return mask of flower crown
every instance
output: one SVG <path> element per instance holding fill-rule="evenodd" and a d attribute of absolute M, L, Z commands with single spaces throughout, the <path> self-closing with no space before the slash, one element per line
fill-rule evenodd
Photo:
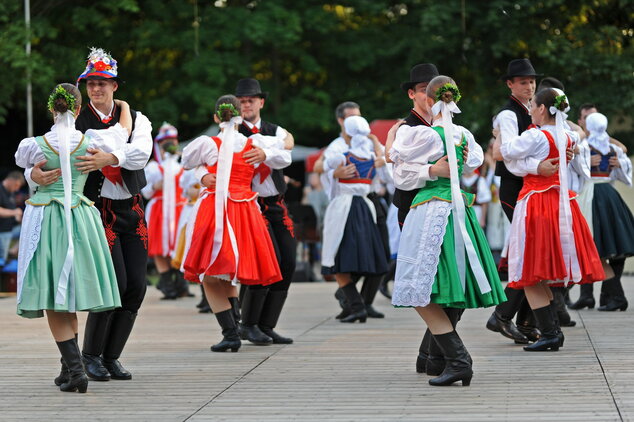
<path fill-rule="evenodd" d="M 448 103 L 452 102 L 452 101 L 456 103 L 460 100 L 461 96 L 460 92 L 458 88 L 455 84 L 450 83 L 446 83 L 439 88 L 438 89 L 435 94 L 437 101 L 442 101 Z"/>
<path fill-rule="evenodd" d="M 57 99 L 61 98 L 65 99 L 69 110 L 74 110 L 75 108 L 76 101 L 75 97 L 71 94 L 64 88 L 60 85 L 58 85 L 53 92 L 49 97 L 47 103 L 48 109 L 53 110 Z"/>
<path fill-rule="evenodd" d="M 555 97 L 554 105 L 555 109 L 562 111 L 565 111 L 569 106 L 566 95 L 561 94 Z"/>
<path fill-rule="evenodd" d="M 219 105 L 216 114 L 220 119 L 222 119 L 222 115 L 225 110 L 230 110 L 232 114 L 233 117 L 238 116 L 240 116 L 240 113 L 233 104 L 228 103 L 224 103 Z"/>

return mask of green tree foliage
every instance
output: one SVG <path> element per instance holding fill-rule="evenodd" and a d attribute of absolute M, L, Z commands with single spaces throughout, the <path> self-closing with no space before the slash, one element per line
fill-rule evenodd
<path fill-rule="evenodd" d="M 5 124 L 8 113 L 25 113 L 24 89 L 27 66 L 31 67 L 37 121 L 46 123 L 45 99 L 55 82 L 72 81 L 82 72 L 89 46 L 98 46 L 110 51 L 119 62 L 119 74 L 127 82 L 120 87 L 120 96 L 150 117 L 156 129 L 164 119 L 178 126 L 183 138 L 192 137 L 211 123 L 211 108 L 218 95 L 233 92 L 238 78 L 256 77 L 270 94 L 263 114 L 270 120 L 281 124 L 293 132 L 298 143 L 324 146 L 338 131 L 333 112 L 339 102 L 352 99 L 360 104 L 367 119 L 404 117 L 412 103 L 400 89 L 400 83 L 408 79 L 410 67 L 419 62 L 434 62 L 442 73 L 454 76 L 463 94 L 459 122 L 474 131 L 481 142 L 488 142 L 492 117 L 505 100 L 508 90 L 500 79 L 510 58 L 529 57 L 539 73 L 561 79 L 573 104 L 573 121 L 579 104 L 594 101 L 612 122 L 631 132 L 632 122 L 626 119 L 634 105 L 634 49 L 632 45 L 634 34 L 632 1 L 624 0 L 529 0 L 501 1 L 448 0 L 440 2 L 424 0 L 353 0 L 337 3 L 308 0 L 196 0 L 174 1 L 142 0 L 113 0 L 106 2 L 55 0 L 32 0 L 32 54 L 28 61 L 24 51 L 25 33 L 22 1 L 0 0 L 0 73 L 3 88 L 0 92 L 0 124 Z"/>

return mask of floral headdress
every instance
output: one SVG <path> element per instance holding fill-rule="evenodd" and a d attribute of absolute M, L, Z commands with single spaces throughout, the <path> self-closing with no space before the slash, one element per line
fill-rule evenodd
<path fill-rule="evenodd" d="M 224 103 L 219 105 L 216 114 L 220 119 L 222 119 L 222 115 L 225 110 L 229 110 L 232 112 L 232 116 L 240 116 L 240 113 L 233 104 L 228 103 Z"/>
<path fill-rule="evenodd" d="M 48 99 L 47 105 L 49 110 L 53 110 L 55 105 L 55 101 L 60 98 L 65 98 L 69 111 L 70 110 L 74 111 L 76 102 L 76 98 L 60 85 L 58 85 Z"/>
<path fill-rule="evenodd" d="M 563 94 L 555 97 L 554 105 L 555 109 L 566 112 L 568 110 L 566 110 L 569 106 L 567 98 L 565 94 Z"/>
<path fill-rule="evenodd" d="M 87 59 L 86 70 L 77 78 L 77 85 L 82 79 L 100 78 L 107 79 L 118 78 L 117 62 L 111 55 L 100 48 L 96 48 L 92 47 Z"/>
<path fill-rule="evenodd" d="M 455 84 L 450 83 L 446 83 L 439 88 L 438 89 L 435 94 L 436 98 L 436 101 L 442 101 L 446 103 L 452 102 L 456 103 L 460 100 L 461 96 L 460 92 L 458 88 Z"/>

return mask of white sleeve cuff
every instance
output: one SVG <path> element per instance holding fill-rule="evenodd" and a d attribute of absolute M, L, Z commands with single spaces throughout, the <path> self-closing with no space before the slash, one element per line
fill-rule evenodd
<path fill-rule="evenodd" d="M 124 150 L 122 149 L 117 149 L 119 150 L 112 151 L 112 153 L 118 160 L 118 164 L 112 166 L 115 167 L 122 167 L 125 165 L 126 161 L 126 155 Z"/>

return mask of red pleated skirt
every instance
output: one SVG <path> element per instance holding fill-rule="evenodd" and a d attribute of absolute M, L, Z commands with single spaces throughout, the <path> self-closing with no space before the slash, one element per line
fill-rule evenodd
<path fill-rule="evenodd" d="M 525 241 L 523 245 L 523 259 L 521 280 L 510 280 L 508 286 L 512 288 L 520 288 L 537 284 L 542 281 L 569 280 L 567 266 L 564 258 L 560 239 L 559 216 L 559 189 L 550 189 L 544 192 L 536 192 L 522 200 L 526 201 L 525 234 Z M 575 242 L 575 248 L 581 274 L 581 280 L 576 283 L 590 283 L 603 280 L 605 275 L 592 235 L 576 201 L 571 199 L 570 204 L 572 215 L 572 226 Z M 516 208 L 512 225 L 521 224 L 518 212 L 521 207 L 521 200 Z M 514 274 L 514 269 L 509 266 L 509 275 Z M 521 252 L 510 249 L 509 254 Z"/>
<path fill-rule="evenodd" d="M 174 250 L 176 246 L 176 236 L 177 226 L 184 203 L 176 204 L 175 217 L 173 225 L 173 230 L 169 233 L 164 233 L 163 220 L 163 198 L 158 198 L 151 203 L 151 210 L 146 210 L 146 215 L 150 214 L 147 222 L 148 234 L 148 257 L 161 256 L 168 256 L 170 252 Z M 168 255 L 165 255 L 163 249 L 163 236 L 169 236 L 169 248 Z"/>
<path fill-rule="evenodd" d="M 241 284 L 252 285 L 269 285 L 282 279 L 276 255 L 265 220 L 254 199 L 238 202 L 228 199 L 226 213 L 235 233 L 239 258 L 237 268 L 237 278 Z M 236 258 L 232 248 L 227 226 L 224 227 L 222 245 L 218 256 L 211 267 L 209 265 L 212 253 L 215 224 L 215 195 L 211 194 L 202 199 L 195 218 L 191 241 L 184 263 L 185 278 L 191 281 L 199 281 L 199 275 L 203 274 L 212 276 L 227 275 L 233 279 L 236 274 Z"/>

